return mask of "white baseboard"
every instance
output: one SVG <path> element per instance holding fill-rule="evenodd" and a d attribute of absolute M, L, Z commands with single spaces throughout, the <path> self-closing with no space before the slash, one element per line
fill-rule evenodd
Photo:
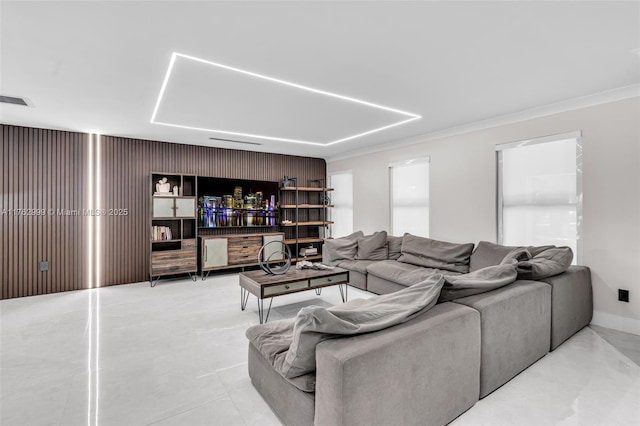
<path fill-rule="evenodd" d="M 591 323 L 600 326 L 612 329 L 637 335 L 640 335 L 640 320 L 629 318 L 607 313 L 596 311 L 594 311 Z"/>

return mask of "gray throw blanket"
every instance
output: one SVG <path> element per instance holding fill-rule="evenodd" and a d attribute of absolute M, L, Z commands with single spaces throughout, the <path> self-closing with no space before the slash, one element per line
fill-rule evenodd
<path fill-rule="evenodd" d="M 295 319 L 278 321 L 250 327 L 246 333 L 247 337 L 281 375 L 299 388 L 303 388 L 292 379 L 306 375 L 315 371 L 316 365 L 315 353 L 317 344 L 328 339 L 377 331 L 405 322 L 423 313 L 435 305 L 444 282 L 443 274 L 436 274 L 421 282 L 396 292 L 367 299 L 355 299 L 346 303 L 328 308 L 312 306 L 301 309 Z"/>

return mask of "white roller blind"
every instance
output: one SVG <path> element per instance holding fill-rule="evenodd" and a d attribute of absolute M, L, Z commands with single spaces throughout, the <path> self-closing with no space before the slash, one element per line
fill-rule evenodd
<path fill-rule="evenodd" d="M 408 233 L 419 236 L 429 237 L 429 158 L 421 158 L 393 164 L 389 168 L 390 172 L 391 204 L 391 234 L 399 236 Z"/>
<path fill-rule="evenodd" d="M 574 263 L 578 253 L 579 191 L 577 167 L 579 156 L 579 148 L 576 138 L 563 139 L 507 148 L 499 151 L 501 200 L 500 213 L 502 243 L 506 245 L 546 245 L 550 244 L 571 247 L 574 253 Z"/>
<path fill-rule="evenodd" d="M 334 206 L 330 211 L 331 220 L 335 222 L 331 227 L 331 235 L 336 238 L 348 235 L 353 232 L 353 179 L 351 171 L 335 173 L 330 175 L 330 187 L 334 189 L 329 195 Z"/>

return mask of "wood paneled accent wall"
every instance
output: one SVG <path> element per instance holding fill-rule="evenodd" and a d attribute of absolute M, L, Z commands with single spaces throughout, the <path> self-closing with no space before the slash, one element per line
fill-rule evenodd
<path fill-rule="evenodd" d="M 100 182 L 98 207 L 108 212 L 112 209 L 127 209 L 127 215 L 103 216 L 99 218 L 100 286 L 124 284 L 148 280 L 149 264 L 150 173 L 157 172 L 255 180 L 280 181 L 284 175 L 299 177 L 299 182 L 326 177 L 326 162 L 322 159 L 225 149 L 107 136 L 100 136 L 95 154 L 99 162 L 99 177 L 93 177 Z M 89 176 L 87 166 L 89 139 L 87 134 L 2 125 L 0 186 L 3 192 L 1 209 L 36 208 L 76 210 L 89 207 L 87 196 Z M 88 288 L 86 228 L 87 216 L 14 216 L 2 215 L 2 240 L 0 256 L 2 260 L 2 298 L 8 298 Z M 49 260 L 49 272 L 38 272 L 38 260 Z M 238 232 L 256 232 L 250 229 L 238 229 Z"/>
<path fill-rule="evenodd" d="M 3 195 L 0 210 L 2 227 L 0 246 L 2 299 L 58 292 L 85 288 L 88 280 L 87 259 L 88 248 L 86 234 L 87 219 L 79 213 L 88 206 L 87 166 L 89 134 L 0 125 L 0 186 Z M 49 271 L 39 272 L 39 261 L 49 261 Z"/>

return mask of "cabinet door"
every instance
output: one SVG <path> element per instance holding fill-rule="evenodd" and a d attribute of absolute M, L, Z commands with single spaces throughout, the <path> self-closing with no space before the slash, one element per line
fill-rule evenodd
<path fill-rule="evenodd" d="M 166 197 L 167 198 L 153 198 L 153 217 L 174 217 L 174 199 Z"/>
<path fill-rule="evenodd" d="M 215 238 L 213 239 L 203 239 L 204 250 L 202 260 L 202 269 L 207 269 L 226 266 L 228 263 L 228 259 L 227 238 Z"/>
<path fill-rule="evenodd" d="M 191 217 L 189 218 L 195 217 L 195 198 L 175 198 L 175 217 Z"/>
<path fill-rule="evenodd" d="M 282 244 L 273 243 L 264 248 L 262 257 L 263 261 L 270 259 L 270 261 L 274 261 L 283 260 L 284 258 L 282 251 L 284 248 Z M 278 241 L 283 242 L 285 236 L 281 234 L 275 235 L 263 235 L 263 245 L 269 243 L 273 241 Z"/>

